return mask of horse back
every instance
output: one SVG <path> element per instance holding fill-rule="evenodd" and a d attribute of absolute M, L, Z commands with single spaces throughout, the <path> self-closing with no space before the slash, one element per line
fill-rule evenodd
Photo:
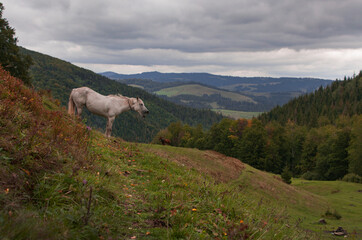
<path fill-rule="evenodd" d="M 72 90 L 71 95 L 72 99 L 76 102 L 83 105 L 87 103 L 88 99 L 99 99 L 103 97 L 105 97 L 104 96 L 87 87 L 79 87 L 81 88 L 76 88 Z"/>

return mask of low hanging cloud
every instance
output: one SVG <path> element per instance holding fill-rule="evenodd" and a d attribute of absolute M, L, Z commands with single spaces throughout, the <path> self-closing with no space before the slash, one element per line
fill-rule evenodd
<path fill-rule="evenodd" d="M 185 72 L 190 71 L 207 72 L 231 75 L 304 76 L 331 78 L 339 78 L 360 70 L 362 59 L 362 22 L 359 16 L 362 5 L 361 0 L 331 1 L 317 0 L 290 1 L 280 0 L 272 1 L 230 0 L 226 1 L 206 0 L 187 0 L 179 1 L 157 0 L 150 1 L 142 0 L 121 1 L 115 0 L 96 1 L 80 0 L 16 0 L 3 0 L 5 8 L 4 15 L 15 29 L 19 40 L 19 45 L 69 61 L 96 71 L 112 70 L 125 73 L 133 69 L 138 71 L 149 70 Z"/>

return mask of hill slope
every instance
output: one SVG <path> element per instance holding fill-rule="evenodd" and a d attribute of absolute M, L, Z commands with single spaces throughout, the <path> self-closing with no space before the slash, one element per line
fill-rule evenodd
<path fill-rule="evenodd" d="M 117 117 L 113 127 L 112 133 L 116 136 L 129 140 L 144 142 L 149 142 L 158 131 L 166 127 L 172 122 L 181 121 L 190 125 L 202 124 L 205 128 L 209 128 L 212 124 L 220 120 L 222 116 L 207 110 L 198 110 L 186 107 L 176 105 L 170 102 L 161 99 L 140 89 L 131 87 L 106 78 L 85 69 L 77 67 L 67 62 L 42 54 L 22 48 L 23 53 L 30 55 L 33 59 L 34 63 L 30 70 L 33 77 L 33 84 L 36 89 L 42 89 L 51 90 L 53 97 L 59 100 L 64 107 L 67 104 L 71 90 L 76 87 L 87 86 L 104 95 L 120 93 L 125 96 L 132 97 L 138 96 L 144 100 L 145 104 L 151 113 L 145 120 L 141 120 L 134 112 L 127 112 Z M 98 129 L 104 129 L 106 124 L 105 119 L 86 112 L 85 117 L 89 125 Z"/>
<path fill-rule="evenodd" d="M 314 127 L 318 125 L 318 121 L 323 121 L 326 123 L 334 123 L 337 118 L 341 115 L 349 116 L 362 114 L 362 70 L 361 73 L 353 78 L 344 79 L 343 81 L 336 81 L 324 88 L 321 87 L 313 93 L 301 96 L 289 102 L 281 107 L 277 107 L 267 113 L 262 114 L 259 118 L 265 122 L 274 121 L 284 124 L 289 120 L 300 125 L 305 125 L 310 127 Z"/>
<path fill-rule="evenodd" d="M 283 183 L 278 177 L 254 169 L 235 159 L 210 151 L 128 143 L 117 138 L 107 139 L 97 131 L 87 129 L 85 125 L 69 116 L 50 99 L 24 87 L 21 82 L 13 78 L 0 69 L 0 82 L 2 86 L 0 90 L 0 157 L 1 161 L 0 188 L 0 236 L 10 239 L 107 239 L 113 238 L 132 239 L 211 239 L 215 238 L 248 239 L 319 239 L 325 237 L 324 233 L 315 234 L 300 228 L 302 224 L 316 221 L 316 217 L 328 207 L 332 207 L 325 198 Z M 328 229 L 334 229 L 336 223 L 332 221 L 326 225 Z M 293 210 L 304 215 L 290 215 Z M 348 231 L 353 233 L 354 225 Z"/>

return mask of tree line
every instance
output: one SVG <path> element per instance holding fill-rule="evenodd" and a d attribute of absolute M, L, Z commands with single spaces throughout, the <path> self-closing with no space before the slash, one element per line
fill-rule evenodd
<path fill-rule="evenodd" d="M 314 128 L 309 128 L 305 126 L 301 126 L 289 121 L 284 125 L 274 122 L 263 124 L 259 119 L 241 119 L 237 120 L 225 119 L 213 125 L 209 130 L 204 131 L 201 125 L 194 127 L 178 122 L 172 123 L 165 129 L 159 132 L 153 140 L 153 143 L 161 144 L 160 137 L 169 139 L 173 146 L 197 148 L 204 150 L 208 149 L 217 151 L 226 155 L 240 159 L 241 161 L 259 169 L 278 174 L 288 171 L 295 177 L 302 177 L 306 179 L 321 180 L 332 180 L 341 179 L 349 173 L 362 176 L 362 115 L 356 115 L 352 117 L 341 116 L 337 119 L 335 124 L 322 124 Z"/>

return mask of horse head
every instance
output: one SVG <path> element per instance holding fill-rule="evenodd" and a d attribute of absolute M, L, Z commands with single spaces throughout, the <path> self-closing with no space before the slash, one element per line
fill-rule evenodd
<path fill-rule="evenodd" d="M 141 99 L 137 97 L 137 98 L 132 99 L 131 109 L 138 112 L 144 119 L 146 115 L 149 114 L 149 111 L 144 104 L 144 103 Z"/>

